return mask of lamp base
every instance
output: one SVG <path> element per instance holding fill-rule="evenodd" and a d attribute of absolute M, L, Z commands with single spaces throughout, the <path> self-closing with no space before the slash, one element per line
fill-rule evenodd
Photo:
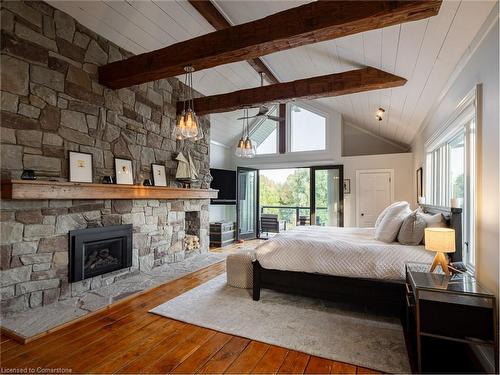
<path fill-rule="evenodd" d="M 436 252 L 436 254 L 430 269 L 430 272 L 433 272 L 438 265 L 440 265 L 442 269 L 446 276 L 450 276 L 450 272 L 448 268 L 448 261 L 446 255 L 442 252 Z"/>

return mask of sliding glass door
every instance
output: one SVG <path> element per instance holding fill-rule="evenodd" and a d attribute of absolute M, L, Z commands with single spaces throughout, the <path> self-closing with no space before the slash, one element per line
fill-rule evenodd
<path fill-rule="evenodd" d="M 257 225 L 258 221 L 258 170 L 248 168 L 238 167 L 237 172 L 237 239 L 252 239 L 257 237 L 258 229 Z"/>
<path fill-rule="evenodd" d="M 310 221 L 312 225 L 343 227 L 343 165 L 334 166 L 311 167 L 311 192 L 310 196 L 311 204 L 311 216 Z"/>
<path fill-rule="evenodd" d="M 332 165 L 334 166 L 304 167 L 287 169 L 259 170 L 249 168 L 237 167 L 237 239 L 249 239 L 256 238 L 259 233 L 259 214 L 277 214 L 280 221 L 286 221 L 286 228 L 291 229 L 296 226 L 311 225 L 340 227 L 344 226 L 343 211 L 344 188 L 343 183 L 343 165 Z"/>

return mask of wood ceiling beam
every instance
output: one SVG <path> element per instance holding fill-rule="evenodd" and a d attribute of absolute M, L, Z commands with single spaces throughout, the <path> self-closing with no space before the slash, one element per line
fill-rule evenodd
<path fill-rule="evenodd" d="M 220 30 L 228 28 L 232 26 L 214 4 L 209 0 L 188 0 L 189 2 L 198 12 L 203 17 L 217 30 Z M 254 70 L 259 74 L 264 74 L 264 78 L 271 84 L 279 83 L 280 82 L 277 78 L 266 65 L 261 58 L 247 59 L 247 61 Z"/>
<path fill-rule="evenodd" d="M 277 13 L 264 18 L 216 31 L 154 51 L 138 55 L 99 67 L 99 79 L 101 84 L 116 89 L 183 74 L 185 66 L 193 66 L 197 71 L 229 63 L 251 59 L 272 53 L 353 34 L 430 17 L 438 13 L 442 0 L 376 1 L 350 1 L 317 1 Z"/>
<path fill-rule="evenodd" d="M 248 107 L 257 107 L 261 105 L 280 103 L 284 103 L 298 99 L 315 99 L 325 97 L 330 97 L 401 86 L 406 83 L 407 79 L 371 67 L 293 81 L 248 89 L 217 95 L 202 97 L 194 99 L 194 109 L 198 116 L 214 113 L 227 112 Z M 184 102 L 177 102 L 177 113 L 182 111 Z"/>
<path fill-rule="evenodd" d="M 198 12 L 204 18 L 213 26 L 215 30 L 220 30 L 228 28 L 232 26 L 223 15 L 215 6 L 210 0 L 187 0 Z"/>

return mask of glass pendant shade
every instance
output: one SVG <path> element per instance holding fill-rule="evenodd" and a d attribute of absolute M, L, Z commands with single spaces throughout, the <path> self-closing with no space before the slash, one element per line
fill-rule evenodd
<path fill-rule="evenodd" d="M 195 68 L 189 66 L 185 68 L 186 75 L 184 84 L 188 89 L 188 96 L 184 102 L 184 108 L 176 124 L 173 134 L 176 140 L 181 140 L 191 138 L 196 141 L 202 139 L 204 135 L 201 129 L 196 115 L 194 110 L 192 74 Z M 186 105 L 187 104 L 188 108 L 186 111 Z"/>
<path fill-rule="evenodd" d="M 197 136 L 198 134 L 198 125 L 196 119 L 196 117 L 193 111 L 189 109 L 184 117 L 185 121 L 185 126 L 183 129 L 183 133 L 184 137 L 189 138 L 193 138 Z"/>
<path fill-rule="evenodd" d="M 203 139 L 204 135 L 204 132 L 201 125 L 196 116 L 195 115 L 196 122 L 198 126 L 197 127 L 198 132 L 194 139 L 196 141 Z"/>
<path fill-rule="evenodd" d="M 249 137 L 247 137 L 247 139 L 245 141 L 245 157 L 250 158 L 251 158 L 255 157 L 256 153 L 256 151 L 255 147 Z"/>
<path fill-rule="evenodd" d="M 183 133 L 186 126 L 185 121 L 185 112 L 183 111 L 180 116 L 179 116 L 175 126 L 172 133 L 173 137 L 177 140 L 183 140 L 185 137 Z"/>
<path fill-rule="evenodd" d="M 235 156 L 239 157 L 243 157 L 244 153 L 245 141 L 243 138 L 239 138 L 241 139 L 239 140 L 235 150 Z"/>
<path fill-rule="evenodd" d="M 244 112 L 242 134 L 240 140 L 239 140 L 235 150 L 235 156 L 243 158 L 251 158 L 255 157 L 256 153 L 256 149 L 254 145 L 249 136 L 248 114 L 248 110 L 246 108 Z"/>

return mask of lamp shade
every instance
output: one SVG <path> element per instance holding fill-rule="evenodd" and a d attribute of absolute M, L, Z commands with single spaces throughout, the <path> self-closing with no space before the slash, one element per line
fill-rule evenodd
<path fill-rule="evenodd" d="M 425 228 L 425 246 L 426 250 L 437 252 L 450 253 L 455 252 L 455 230 L 448 228 Z"/>

